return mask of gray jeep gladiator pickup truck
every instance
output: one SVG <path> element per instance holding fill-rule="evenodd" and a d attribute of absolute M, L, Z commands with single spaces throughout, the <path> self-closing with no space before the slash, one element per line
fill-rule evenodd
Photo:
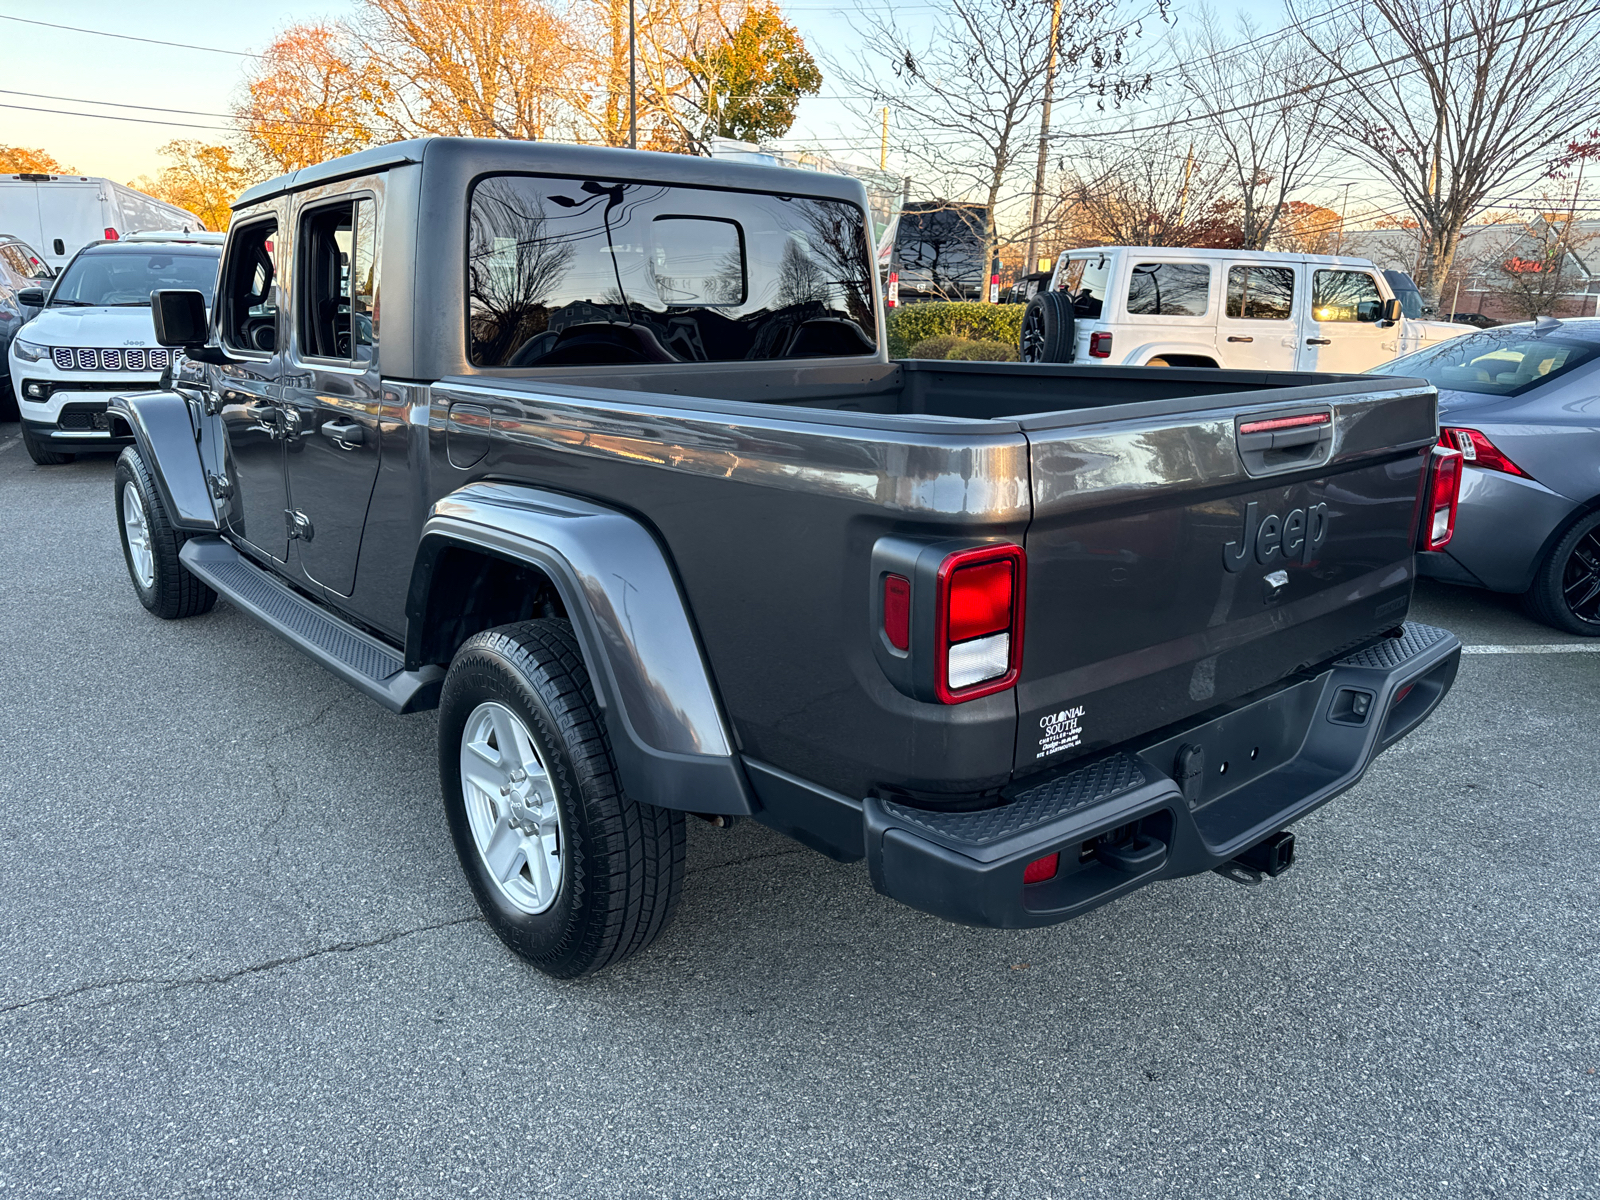
<path fill-rule="evenodd" d="M 211 311 L 196 291 L 155 294 L 160 341 L 183 350 L 165 391 L 117 399 L 112 413 L 136 439 L 117 463 L 116 506 L 129 573 L 145 608 L 166 619 L 206 612 L 220 594 L 394 712 L 436 707 L 445 813 L 464 872 L 494 931 L 546 973 L 569 978 L 610 965 L 651 943 L 670 917 L 685 877 L 685 817 L 753 818 L 841 861 L 863 860 L 881 893 L 954 921 L 1005 928 L 1058 923 L 1154 881 L 1205 872 L 1276 874 L 1293 859 L 1289 824 L 1354 784 L 1377 754 L 1420 724 L 1452 686 L 1460 645 L 1449 632 L 1407 623 L 1416 549 L 1448 540 L 1460 457 L 1438 445 L 1433 387 L 1401 378 L 888 360 L 862 189 L 846 178 L 658 154 L 515 142 L 432 139 L 377 148 L 258 184 L 238 199 Z"/>

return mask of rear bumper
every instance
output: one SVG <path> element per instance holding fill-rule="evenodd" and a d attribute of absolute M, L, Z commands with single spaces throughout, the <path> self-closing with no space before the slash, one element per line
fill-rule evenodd
<path fill-rule="evenodd" d="M 1409 733 L 1431 713 L 1453 684 L 1462 645 L 1449 631 L 1412 624 L 1402 635 L 1340 659 L 1322 673 L 1275 687 L 1196 724 L 1165 730 L 1006 793 L 1007 804 L 977 812 L 935 812 L 872 798 L 864 806 L 866 859 L 876 889 L 915 908 L 964 924 L 1009 928 L 1047 925 L 1067 920 L 1157 880 L 1193 875 L 1218 867 L 1356 784 L 1376 755 Z M 1056 873 L 1044 881 L 1024 884 L 1026 865 L 1053 854 L 1059 855 Z"/>

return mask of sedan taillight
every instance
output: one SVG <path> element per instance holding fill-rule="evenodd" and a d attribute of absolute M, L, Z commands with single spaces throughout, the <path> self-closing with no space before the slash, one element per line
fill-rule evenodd
<path fill-rule="evenodd" d="M 1471 428 L 1447 427 L 1441 430 L 1440 445 L 1459 450 L 1466 465 L 1497 471 L 1524 478 L 1530 477 L 1492 443 L 1489 438 L 1479 431 Z"/>
<path fill-rule="evenodd" d="M 1429 472 L 1424 485 L 1425 506 L 1419 538 L 1419 550 L 1440 551 L 1452 540 L 1458 504 L 1463 458 L 1460 450 L 1437 444 L 1431 451 Z"/>

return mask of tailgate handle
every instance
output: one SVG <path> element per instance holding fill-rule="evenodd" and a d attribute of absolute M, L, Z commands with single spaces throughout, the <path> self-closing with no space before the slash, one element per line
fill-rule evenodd
<path fill-rule="evenodd" d="M 1324 463 L 1332 450 L 1333 422 L 1331 409 L 1322 409 L 1241 419 L 1236 427 L 1236 443 L 1242 461 L 1248 473 L 1256 477 Z"/>

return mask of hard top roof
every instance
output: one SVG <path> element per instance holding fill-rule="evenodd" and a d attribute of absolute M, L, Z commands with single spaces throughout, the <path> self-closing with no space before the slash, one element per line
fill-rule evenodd
<path fill-rule="evenodd" d="M 832 198 L 865 204 L 863 184 L 853 178 L 794 168 L 744 164 L 685 155 L 594 146 L 512 140 L 433 137 L 390 143 L 279 176 L 248 188 L 232 205 L 236 210 L 276 195 L 406 164 L 422 164 L 425 171 L 441 170 L 470 178 L 489 173 L 522 173 L 590 176 L 602 180 L 645 180 L 661 183 Z"/>
<path fill-rule="evenodd" d="M 1357 267 L 1367 269 L 1376 269 L 1370 259 L 1348 256 L 1322 255 L 1292 252 L 1139 245 L 1107 245 L 1075 248 L 1062 252 L 1060 258 L 1083 257 L 1097 253 L 1132 252 L 1153 260 L 1191 260 L 1214 261 L 1236 259 L 1248 259 L 1253 261 L 1294 263 L 1299 262 L 1319 265 Z"/>

